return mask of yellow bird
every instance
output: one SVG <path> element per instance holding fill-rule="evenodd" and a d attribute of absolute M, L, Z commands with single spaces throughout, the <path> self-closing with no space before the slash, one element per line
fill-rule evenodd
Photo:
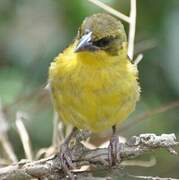
<path fill-rule="evenodd" d="M 115 132 L 115 125 L 120 123 L 128 117 L 131 112 L 135 109 L 136 102 L 138 101 L 140 93 L 140 88 L 138 82 L 138 72 L 136 67 L 129 59 L 127 55 L 127 40 L 124 28 L 120 21 L 110 15 L 103 13 L 98 13 L 86 18 L 85 19 L 79 29 L 77 35 L 72 44 L 56 57 L 54 61 L 51 64 L 49 70 L 49 82 L 51 90 L 52 100 L 59 117 L 64 123 L 72 125 L 80 129 L 90 130 L 92 132 L 100 132 L 112 127 Z"/>

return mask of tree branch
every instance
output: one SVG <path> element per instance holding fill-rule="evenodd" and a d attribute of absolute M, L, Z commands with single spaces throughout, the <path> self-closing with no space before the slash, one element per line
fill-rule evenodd
<path fill-rule="evenodd" d="M 35 161 L 23 160 L 19 162 L 6 167 L 0 168 L 0 179 L 29 179 L 33 178 L 44 179 L 46 178 L 51 179 L 65 178 L 60 162 L 57 155 L 55 155 L 48 158 L 43 159 Z M 121 159 L 119 163 L 119 167 L 123 161 L 132 159 L 137 157 L 145 153 L 145 152 L 149 152 L 156 149 L 163 148 L 169 151 L 171 154 L 175 155 L 178 153 L 172 148 L 179 144 L 176 140 L 175 134 L 163 134 L 159 136 L 152 134 L 142 134 L 140 135 L 131 137 L 125 144 L 121 143 L 119 149 L 118 147 L 118 152 Z M 108 163 L 108 148 L 98 148 L 93 150 L 87 149 L 82 143 L 74 145 L 72 152 L 74 155 L 73 162 L 77 168 L 81 168 L 83 166 L 92 166 L 98 168 L 104 169 L 108 168 L 109 170 Z M 89 173 L 89 169 L 84 168 L 83 170 L 76 169 L 72 171 L 76 176 L 81 177 L 85 174 Z"/>

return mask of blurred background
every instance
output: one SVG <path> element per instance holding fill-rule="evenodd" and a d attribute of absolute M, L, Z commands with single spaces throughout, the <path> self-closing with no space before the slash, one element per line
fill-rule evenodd
<path fill-rule="evenodd" d="M 0 0 L 0 98 L 3 111 L 6 116 L 7 131 L 15 151 L 19 158 L 24 158 L 23 149 L 18 136 L 15 126 L 16 112 L 21 111 L 25 112 L 27 117 L 24 120 L 32 141 L 33 150 L 36 151 L 40 148 L 51 146 L 53 127 L 52 121 L 53 117 L 53 110 L 48 93 L 44 89 L 47 81 L 48 71 L 48 67 L 53 58 L 67 46 L 73 39 L 81 22 L 86 16 L 99 12 L 104 11 L 87 1 L 81 0 L 74 0 L 70 1 L 64 0 Z M 179 140 L 179 48 L 178 44 L 179 40 L 179 0 L 173 0 L 167 1 L 159 0 L 155 1 L 151 0 L 139 0 L 137 6 L 137 12 L 136 49 L 136 55 L 141 51 L 144 55 L 144 59 L 139 63 L 140 81 L 142 89 L 142 95 L 135 112 L 130 117 L 120 128 L 120 135 L 127 137 L 143 133 L 175 133 Z M 136 167 L 126 168 L 128 172 L 140 175 L 148 175 L 179 178 L 179 157 L 170 156 L 166 151 L 162 150 L 154 154 L 157 160 L 157 164 L 153 167 L 148 168 Z M 106 3 L 126 14 L 129 14 L 129 0 L 102 0 Z M 148 154 L 142 158 L 148 160 L 152 154 Z M 3 131 L 4 124 L 0 124 L 0 131 Z M 128 29 L 128 24 L 124 23 L 127 31 Z"/>

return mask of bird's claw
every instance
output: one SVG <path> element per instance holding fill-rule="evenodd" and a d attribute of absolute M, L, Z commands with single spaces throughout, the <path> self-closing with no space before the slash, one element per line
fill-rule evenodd
<path fill-rule="evenodd" d="M 108 155 L 109 165 L 110 167 L 114 166 L 118 163 L 119 163 L 121 159 L 120 156 L 120 151 L 121 147 L 120 149 L 121 144 L 119 142 L 119 137 L 118 137 L 115 135 L 113 135 L 110 140 L 110 142 L 108 148 Z"/>
<path fill-rule="evenodd" d="M 75 166 L 72 161 L 73 157 L 71 152 L 67 144 L 63 144 L 60 146 L 60 150 L 59 154 L 58 154 L 61 166 L 65 174 L 66 173 L 68 175 L 70 180 L 74 180 L 75 179 L 73 174 L 70 170 L 75 168 Z"/>

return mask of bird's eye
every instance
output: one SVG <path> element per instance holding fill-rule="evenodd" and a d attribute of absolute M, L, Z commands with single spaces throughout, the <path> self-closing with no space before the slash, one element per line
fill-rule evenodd
<path fill-rule="evenodd" d="M 111 39 L 107 38 L 103 38 L 94 42 L 93 43 L 95 46 L 100 47 L 104 47 L 108 45 L 111 41 Z"/>

